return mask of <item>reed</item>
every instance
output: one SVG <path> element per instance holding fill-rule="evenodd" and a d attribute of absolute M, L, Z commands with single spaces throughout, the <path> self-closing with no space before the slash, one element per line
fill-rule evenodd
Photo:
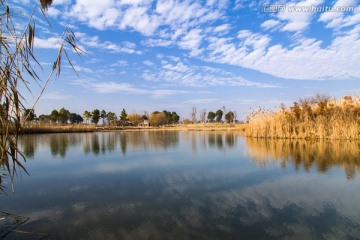
<path fill-rule="evenodd" d="M 10 177 L 11 185 L 18 169 L 26 171 L 21 161 L 26 161 L 25 157 L 18 148 L 17 137 L 25 123 L 41 96 L 50 80 L 59 76 L 61 71 L 62 59 L 66 59 L 73 68 L 68 52 L 71 49 L 79 55 L 83 52 L 77 47 L 74 34 L 67 28 L 59 39 L 59 49 L 47 79 L 42 83 L 38 75 L 38 70 L 42 68 L 40 63 L 35 56 L 34 44 L 36 32 L 36 18 L 34 13 L 39 10 L 47 21 L 45 12 L 52 2 L 51 0 L 43 0 L 33 2 L 33 7 L 29 13 L 24 13 L 27 18 L 27 22 L 19 18 L 18 10 L 13 1 L 4 0 L 0 0 L 0 104 L 0 190 L 4 191 L 3 186 L 4 175 Z M 30 110 L 28 115 L 22 118 L 20 113 L 25 109 L 26 101 L 23 97 L 25 91 L 31 92 L 30 87 L 30 82 L 35 82 L 42 86 L 41 92 L 37 97 Z"/>
<path fill-rule="evenodd" d="M 246 135 L 251 137 L 266 138 L 301 139 L 359 139 L 360 115 L 360 96 L 345 96 L 338 100 L 325 96 L 318 95 L 308 99 L 300 99 L 299 102 L 294 102 L 292 106 L 288 108 L 281 106 L 279 110 L 275 111 L 268 111 L 261 109 L 252 112 L 249 117 L 249 123 L 246 129 Z"/>

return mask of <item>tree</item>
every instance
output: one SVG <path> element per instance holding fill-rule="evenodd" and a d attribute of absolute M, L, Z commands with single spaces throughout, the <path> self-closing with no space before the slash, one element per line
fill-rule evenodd
<path fill-rule="evenodd" d="M 105 110 L 102 110 L 100 114 L 100 116 L 102 119 L 103 126 L 105 123 L 105 121 L 107 114 Z"/>
<path fill-rule="evenodd" d="M 23 113 L 23 118 L 26 120 L 24 121 L 30 122 L 36 119 L 36 115 L 34 109 L 25 109 Z"/>
<path fill-rule="evenodd" d="M 192 107 L 191 114 L 191 119 L 193 123 L 196 123 L 197 121 L 196 116 L 197 112 L 196 107 Z"/>
<path fill-rule="evenodd" d="M 87 123 L 88 123 L 88 122 L 92 117 L 92 115 L 89 111 L 85 110 L 83 114 L 83 117 Z"/>
<path fill-rule="evenodd" d="M 238 122 L 237 115 L 237 111 L 233 111 L 234 115 L 234 122 Z"/>
<path fill-rule="evenodd" d="M 111 123 L 115 120 L 116 120 L 117 117 L 116 114 L 110 111 L 107 113 L 106 119 L 108 123 L 109 127 Z"/>
<path fill-rule="evenodd" d="M 83 118 L 78 114 L 74 113 L 70 113 L 69 120 L 71 124 L 78 124 L 82 122 L 83 122 Z"/>
<path fill-rule="evenodd" d="M 232 111 L 230 111 L 225 114 L 225 119 L 227 123 L 233 123 L 234 121 L 234 117 L 235 119 L 234 114 Z"/>
<path fill-rule="evenodd" d="M 206 109 L 202 109 L 200 112 L 200 120 L 203 124 L 206 120 Z"/>
<path fill-rule="evenodd" d="M 121 112 L 120 117 L 121 121 L 127 121 L 127 114 L 125 109 L 123 108 Z"/>
<path fill-rule="evenodd" d="M 210 111 L 209 113 L 208 111 L 207 119 L 211 122 L 213 122 L 216 116 L 216 114 L 214 112 Z"/>
<path fill-rule="evenodd" d="M 92 115 L 91 122 L 95 124 L 96 127 L 100 119 L 100 111 L 97 109 L 96 109 L 92 111 Z"/>
<path fill-rule="evenodd" d="M 180 119 L 180 117 L 176 112 L 172 112 L 172 123 L 178 123 Z"/>
<path fill-rule="evenodd" d="M 163 125 L 167 123 L 167 116 L 162 112 L 154 111 L 156 112 L 154 112 L 150 115 L 150 119 L 149 121 L 151 126 L 158 126 Z"/>
<path fill-rule="evenodd" d="M 216 118 L 217 123 L 218 122 L 221 122 L 222 120 L 223 112 L 220 108 L 219 110 L 217 110 L 215 114 Z"/>
<path fill-rule="evenodd" d="M 69 110 L 65 109 L 66 108 L 61 108 L 58 113 L 58 117 L 59 121 L 63 124 L 67 124 L 70 117 L 70 113 Z"/>
<path fill-rule="evenodd" d="M 172 113 L 166 110 L 163 110 L 164 115 L 165 114 L 167 122 L 167 124 L 171 124 L 172 122 Z"/>
<path fill-rule="evenodd" d="M 55 124 L 59 119 L 59 112 L 55 109 L 51 112 L 50 116 L 50 120 L 54 122 Z"/>
<path fill-rule="evenodd" d="M 133 114 L 128 114 L 127 117 L 128 121 L 132 122 L 135 125 L 137 125 L 142 122 L 142 118 L 140 114 L 135 113 Z"/>
<path fill-rule="evenodd" d="M 50 115 L 41 114 L 39 117 L 39 121 L 42 123 L 50 123 L 51 119 L 50 120 Z"/>

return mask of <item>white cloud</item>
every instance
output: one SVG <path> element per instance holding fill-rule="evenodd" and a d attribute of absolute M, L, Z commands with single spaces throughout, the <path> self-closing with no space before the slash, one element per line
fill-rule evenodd
<path fill-rule="evenodd" d="M 76 71 L 78 72 L 93 73 L 94 73 L 94 70 L 93 70 L 89 68 L 76 65 L 73 66 Z M 71 66 L 68 67 L 71 68 Z"/>
<path fill-rule="evenodd" d="M 60 10 L 57 9 L 53 7 L 49 7 L 46 13 L 47 15 L 55 18 L 61 13 Z"/>
<path fill-rule="evenodd" d="M 283 31 L 300 32 L 304 30 L 310 25 L 312 18 L 316 13 L 317 12 L 307 11 L 298 11 L 294 12 L 285 10 L 287 11 L 277 13 L 277 18 L 281 21 L 285 22 L 285 25 L 280 29 Z M 289 6 L 300 7 L 304 6 L 309 7 L 314 6 L 318 6 L 324 2 L 324 0 L 305 0 L 297 2 L 293 1 L 292 1 L 285 4 Z"/>
<path fill-rule="evenodd" d="M 358 5 L 358 1 L 354 0 L 338 0 L 334 5 L 334 7 L 354 7 L 354 10 L 351 14 L 351 12 L 343 12 L 339 11 L 327 12 L 321 14 L 318 21 L 326 23 L 326 27 L 329 28 L 339 28 L 351 26 L 360 23 L 360 7 L 356 5 Z"/>
<path fill-rule="evenodd" d="M 144 41 L 143 40 L 143 44 L 149 47 L 168 47 L 175 44 L 175 42 L 170 40 L 160 39 L 155 39 L 152 38 L 148 39 Z"/>
<path fill-rule="evenodd" d="M 148 66 L 154 66 L 154 63 L 148 60 L 144 61 L 143 60 L 143 64 L 147 65 Z"/>
<path fill-rule="evenodd" d="M 86 47 L 94 48 L 102 50 L 106 50 L 113 53 L 121 53 L 136 54 L 140 54 L 143 52 L 139 50 L 136 50 L 136 44 L 126 41 L 122 42 L 121 44 L 117 44 L 109 41 L 102 42 L 98 36 L 90 36 L 85 33 L 79 32 L 75 32 L 75 35 L 79 41 L 80 44 Z"/>
<path fill-rule="evenodd" d="M 116 66 L 121 67 L 128 66 L 128 61 L 124 60 L 121 60 L 117 61 L 117 62 L 110 65 L 110 66 L 114 67 L 118 67 Z"/>
<path fill-rule="evenodd" d="M 60 5 L 67 4 L 71 3 L 71 0 L 53 0 L 52 6 L 53 5 Z"/>
<path fill-rule="evenodd" d="M 135 8 L 130 8 L 125 11 L 122 20 L 120 24 L 120 29 L 125 29 L 128 27 L 130 27 L 146 36 L 150 36 L 151 35 L 156 31 L 160 24 L 158 15 L 150 15 L 150 17 L 147 13 L 147 8 L 145 7 L 133 7 Z"/>
<path fill-rule="evenodd" d="M 144 37 L 142 44 L 148 47 L 178 47 L 189 55 L 205 61 L 235 65 L 269 74 L 278 77 L 289 79 L 339 79 L 360 78 L 359 68 L 354 64 L 360 61 L 360 57 L 356 53 L 360 51 L 359 36 L 360 8 L 355 0 L 338 0 L 334 5 L 356 5 L 354 13 L 321 13 L 319 19 L 315 19 L 320 13 L 308 11 L 293 12 L 287 11 L 272 14 L 262 22 L 260 32 L 241 30 L 232 24 L 218 24 L 226 22 L 232 23 L 230 16 L 226 16 L 224 11 L 226 1 L 211 0 L 207 1 L 176 1 L 170 0 L 148 1 L 117 1 L 113 0 L 97 1 L 78 0 L 69 7 L 69 13 L 64 15 L 72 20 L 81 22 L 98 29 L 120 29 L 140 32 Z M 84 35 L 79 37 L 80 43 L 86 47 L 91 47 L 116 53 L 142 54 L 134 45 L 120 44 L 100 40 L 98 36 L 92 37 Z M 168 82 L 176 78 L 180 84 L 202 86 L 207 84 L 201 80 L 203 76 L 198 76 L 197 80 L 190 81 L 188 76 L 180 75 L 184 72 L 167 69 L 165 63 L 161 70 L 163 75 L 156 76 L 148 72 L 147 79 L 158 80 L 164 79 Z M 328 42 L 323 42 L 319 39 L 315 39 L 305 36 L 313 20 L 324 22 L 328 28 L 333 28 L 333 38 Z M 325 0 L 306 0 L 298 1 L 280 1 L 288 6 L 321 6 Z M 258 4 L 248 1 L 236 1 L 235 7 L 240 4 L 245 7 L 245 2 L 252 4 L 251 9 Z M 270 30 L 269 34 L 280 34 L 275 37 L 263 34 L 262 30 Z M 53 48 L 50 39 L 43 45 L 49 48 Z M 211 85 L 221 84 L 220 80 L 210 80 Z M 289 37 L 284 45 L 281 37 Z M 171 62 L 172 68 L 181 66 Z M 294 33 L 293 37 L 288 35 Z"/>
<path fill-rule="evenodd" d="M 89 0 L 76 0 L 75 4 L 71 5 L 62 16 L 65 19 L 84 23 L 91 27 L 102 30 L 110 29 L 134 30 L 146 36 L 153 36 L 161 27 L 167 27 L 173 35 L 180 28 L 184 28 L 183 31 L 187 32 L 189 28 L 207 22 L 217 20 L 222 14 L 221 12 L 224 5 L 223 1 L 217 1 L 216 6 L 203 5 L 200 2 L 163 0 L 155 1 L 122 1 L 108 0 L 101 1 Z M 58 5 L 53 6 L 58 8 L 62 4 L 69 3 L 66 1 L 60 0 Z M 227 26 L 221 26 L 224 28 Z"/>
<path fill-rule="evenodd" d="M 188 93 L 188 91 L 177 90 L 167 89 L 159 89 L 151 90 L 143 88 L 127 83 L 119 83 L 110 81 L 108 82 L 105 81 L 101 82 L 86 79 L 86 80 L 81 79 L 77 79 L 72 82 L 74 85 L 78 85 L 90 90 L 101 94 L 105 94 L 118 93 L 120 92 L 128 94 L 149 95 L 151 98 L 156 99 L 163 98 L 174 95 Z"/>
<path fill-rule="evenodd" d="M 227 33 L 230 29 L 230 27 L 231 29 L 230 24 L 225 24 L 218 26 L 213 29 L 213 32 L 220 33 Z"/>
<path fill-rule="evenodd" d="M 273 28 L 279 25 L 280 23 L 281 22 L 273 19 L 269 19 L 271 20 L 268 20 L 262 23 L 261 26 L 263 28 L 266 30 Z"/>
<path fill-rule="evenodd" d="M 105 25 L 100 25 L 101 23 L 103 24 L 107 21 L 105 21 L 101 19 L 104 15 L 107 10 L 112 8 L 111 7 L 115 4 L 113 0 L 104 0 L 100 1 L 92 0 L 77 0 L 75 5 L 72 6 L 70 10 L 67 13 L 63 13 L 65 17 L 78 19 L 79 21 L 88 23 L 89 25 L 90 26 L 99 29 L 105 29 Z"/>
<path fill-rule="evenodd" d="M 113 93 L 122 92 L 133 94 L 147 94 L 148 92 L 147 90 L 139 89 L 128 83 L 105 82 L 100 82 L 88 80 L 83 80 L 79 79 L 81 80 L 75 80 L 74 79 L 73 84 L 81 86 L 101 94 Z"/>
<path fill-rule="evenodd" d="M 34 43 L 37 48 L 54 49 L 59 49 L 60 45 L 60 38 L 55 37 L 51 37 L 46 39 L 43 39 L 35 37 L 34 42 Z"/>
<path fill-rule="evenodd" d="M 233 75 L 225 71 L 218 69 L 205 66 L 201 67 L 197 66 L 188 65 L 182 62 L 176 62 L 172 63 L 166 60 L 161 60 L 162 68 L 158 70 L 152 72 L 148 70 L 143 72 L 142 76 L 145 80 L 153 82 L 158 82 L 170 84 L 180 86 L 201 87 L 210 86 L 246 86 L 263 88 L 274 87 L 278 87 L 268 84 L 264 84 L 247 80 L 240 76 Z"/>
<path fill-rule="evenodd" d="M 183 37 L 179 43 L 178 43 L 181 48 L 191 50 L 190 55 L 193 56 L 199 55 L 201 53 L 201 49 L 200 51 L 199 47 L 202 41 L 201 30 L 202 29 L 193 29 Z"/>
<path fill-rule="evenodd" d="M 279 44 L 273 45 L 269 44 L 270 38 L 265 35 L 242 32 L 241 35 L 242 38 L 240 44 L 231 43 L 232 39 L 216 38 L 211 38 L 208 50 L 209 56 L 203 58 L 207 60 L 235 65 L 257 70 L 266 73 L 279 77 L 290 79 L 343 79 L 360 78 L 360 69 L 356 65 L 360 60 L 360 55 L 355 53 L 360 52 L 360 39 L 359 34 L 360 26 L 358 26 L 347 33 L 336 37 L 328 48 L 321 48 L 321 41 L 314 39 L 303 38 L 299 40 L 296 46 L 290 47 L 285 47 Z"/>
<path fill-rule="evenodd" d="M 209 98 L 207 99 L 192 99 L 184 101 L 183 103 L 188 104 L 192 104 L 196 105 L 207 104 L 212 103 L 218 101 L 218 99 Z"/>
<path fill-rule="evenodd" d="M 57 91 L 53 91 L 51 92 L 46 93 L 40 98 L 50 100 L 64 100 L 74 98 L 76 97 L 71 95 L 66 95 Z"/>
<path fill-rule="evenodd" d="M 152 91 L 152 94 L 151 98 L 156 99 L 165 98 L 169 96 L 181 94 L 184 94 L 189 93 L 188 91 L 176 90 L 160 89 L 158 90 L 156 90 Z"/>

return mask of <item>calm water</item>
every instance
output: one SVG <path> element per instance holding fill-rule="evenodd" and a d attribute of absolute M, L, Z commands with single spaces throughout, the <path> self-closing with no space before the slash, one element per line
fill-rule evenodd
<path fill-rule="evenodd" d="M 20 142 L 28 158 L 26 165 L 30 175 L 22 174 L 16 181 L 14 194 L 0 195 L 0 210 L 30 218 L 15 230 L 33 232 L 28 234 L 12 232 L 5 239 L 39 239 L 47 234 L 47 239 L 326 239 L 360 239 L 360 185 L 359 181 L 360 155 L 360 146 L 358 142 L 341 142 L 271 141 L 248 139 L 229 133 L 201 132 L 133 132 L 121 133 L 54 134 L 23 136 Z M 5 234 L 4 228 L 11 226 L 11 221 L 0 220 L 0 237 Z"/>

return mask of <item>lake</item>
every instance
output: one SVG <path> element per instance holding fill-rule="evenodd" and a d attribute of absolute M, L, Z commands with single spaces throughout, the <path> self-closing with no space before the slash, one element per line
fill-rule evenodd
<path fill-rule="evenodd" d="M 259 239 L 360 239 L 360 184 L 358 175 L 360 167 L 360 142 L 340 141 L 323 142 L 307 141 L 263 140 L 243 137 L 230 132 L 150 131 L 146 132 L 120 132 L 22 135 L 19 143 L 27 158 L 26 166 L 29 176 L 23 172 L 15 179 L 15 194 L 8 185 L 7 196 L 0 194 L 0 211 L 18 215 L 18 217 L 0 220 L 0 238 L 6 235 L 5 239 L 70 239 Z"/>

